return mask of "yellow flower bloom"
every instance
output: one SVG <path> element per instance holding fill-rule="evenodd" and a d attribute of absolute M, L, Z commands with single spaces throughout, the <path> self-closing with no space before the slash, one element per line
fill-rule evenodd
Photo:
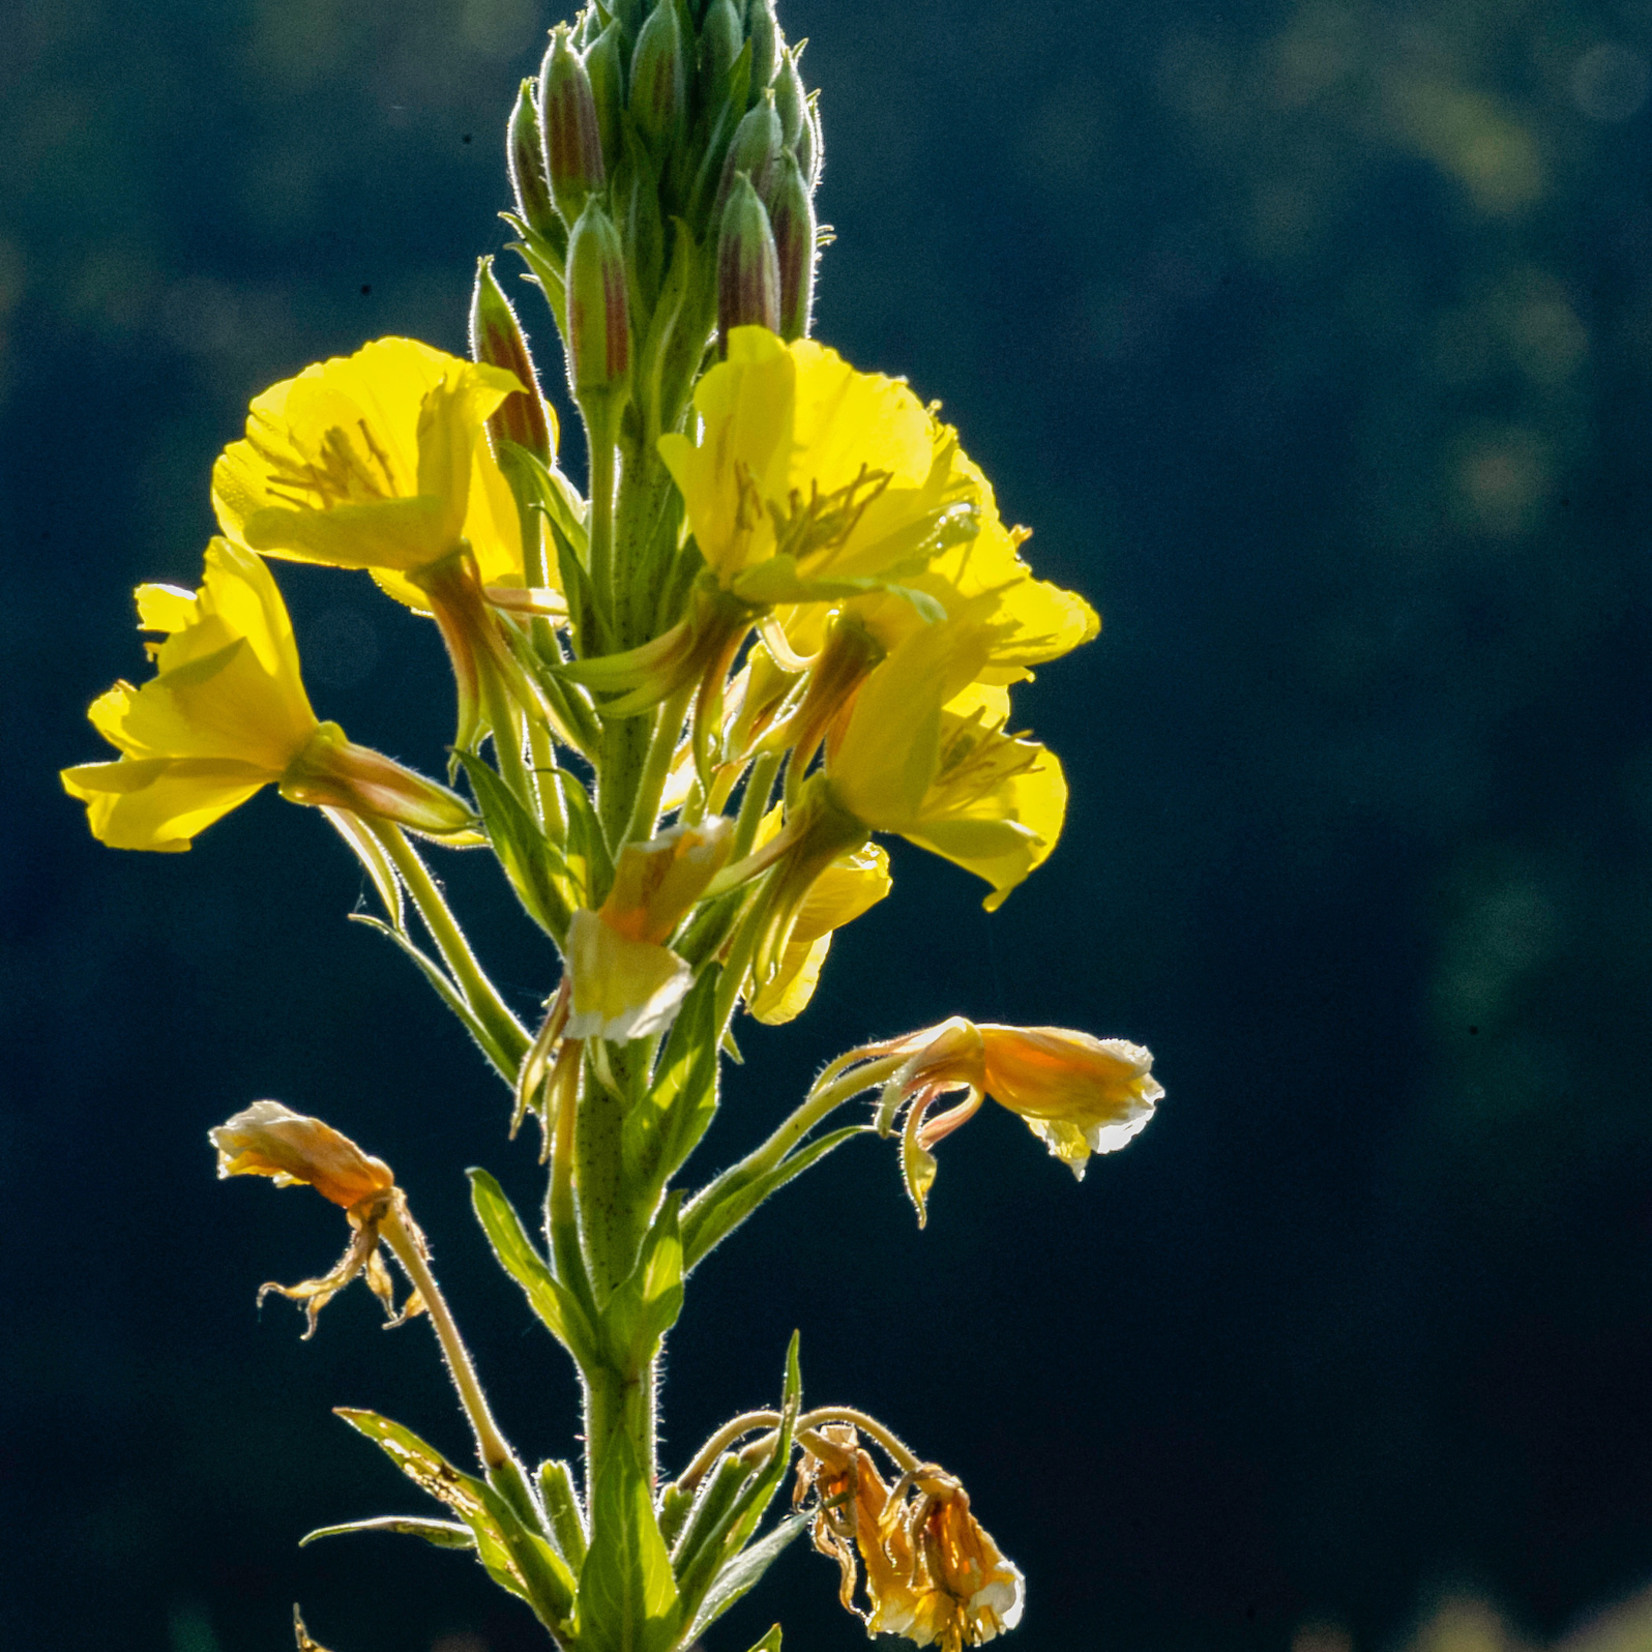
<path fill-rule="evenodd" d="M 573 913 L 567 936 L 566 971 L 571 993 L 570 1010 L 564 1031 L 568 1039 L 601 1038 L 619 1042 L 651 1036 L 666 1029 L 694 979 L 689 965 L 673 951 L 658 942 L 633 938 L 612 927 L 598 912 L 583 908 Z"/>
<path fill-rule="evenodd" d="M 875 831 L 895 832 L 977 874 L 993 886 L 984 906 L 991 911 L 1050 854 L 1058 837 L 1065 814 L 1066 784 L 1059 762 L 1046 747 L 1002 732 L 1009 710 L 1006 691 L 976 682 L 991 650 L 991 631 L 966 618 L 923 626 L 901 642 L 860 687 L 845 725 L 827 745 L 828 791 L 837 806 Z"/>
<path fill-rule="evenodd" d="M 839 1563 L 841 1603 L 865 1620 L 870 1635 L 891 1634 L 948 1652 L 982 1644 L 1018 1624 L 1024 1607 L 1024 1578 L 970 1513 L 969 1498 L 958 1481 L 933 1464 L 919 1465 L 888 1487 L 851 1426 L 831 1425 L 809 1434 L 799 1471 L 798 1500 L 812 1492 L 816 1504 L 810 1532 L 815 1547 Z"/>
<path fill-rule="evenodd" d="M 272 1176 L 278 1186 L 309 1185 L 346 1211 L 353 1237 L 341 1259 L 325 1275 L 287 1287 L 271 1281 L 260 1288 L 258 1301 L 274 1291 L 304 1305 L 307 1318 L 306 1339 L 313 1335 L 320 1310 L 359 1274 L 384 1306 L 391 1324 L 400 1324 L 423 1310 L 423 1302 L 415 1290 L 397 1312 L 391 1278 L 379 1249 L 384 1228 L 391 1223 L 407 1236 L 405 1241 L 423 1250 L 423 1239 L 407 1214 L 405 1198 L 388 1166 L 318 1119 L 298 1114 L 273 1101 L 260 1101 L 208 1132 L 217 1153 L 219 1178 L 248 1174 Z"/>
<path fill-rule="evenodd" d="M 523 559 L 515 501 L 484 435 L 486 420 L 507 396 L 522 390 L 513 373 L 465 361 L 415 341 L 391 337 L 372 342 L 351 356 L 315 364 L 259 395 L 251 404 L 246 438 L 228 446 L 213 470 L 213 499 L 223 530 L 234 539 L 273 556 L 346 568 L 369 568 L 386 591 L 417 610 L 430 608 L 429 597 L 409 575 L 431 567 L 468 541 L 484 584 L 522 585 Z"/>
<path fill-rule="evenodd" d="M 65 790 L 87 803 L 93 835 L 116 848 L 185 851 L 196 834 L 268 784 L 277 783 L 292 800 L 397 820 L 427 834 L 452 835 L 469 831 L 473 817 L 461 798 L 376 753 L 348 742 L 336 724 L 318 722 L 304 690 L 290 620 L 274 580 L 257 554 L 219 539 L 205 552 L 203 586 L 195 593 L 155 584 L 138 588 L 139 625 L 168 635 L 151 649 L 158 675 L 139 689 L 121 681 L 91 706 L 93 726 L 123 754 L 119 760 L 63 770 Z"/>
<path fill-rule="evenodd" d="M 674 433 L 660 437 L 660 452 L 680 489 L 699 550 L 723 586 L 756 605 L 799 599 L 812 582 L 870 580 L 921 562 L 952 534 L 967 533 L 975 498 L 973 481 L 962 465 L 955 438 L 901 381 L 856 371 L 829 349 L 807 338 L 787 344 L 761 326 L 732 329 L 726 359 L 701 380 L 694 397 L 700 423 L 698 440 Z"/>

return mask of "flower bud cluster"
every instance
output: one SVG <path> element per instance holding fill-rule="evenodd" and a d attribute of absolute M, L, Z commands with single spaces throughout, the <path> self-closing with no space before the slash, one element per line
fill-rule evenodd
<path fill-rule="evenodd" d="M 765 325 L 789 341 L 809 334 L 820 229 L 813 204 L 824 158 L 818 109 L 768 0 L 718 0 L 693 8 L 674 0 L 638 1 L 599 10 L 593 6 L 554 30 L 537 79 L 524 82 L 509 125 L 507 147 L 522 251 L 550 300 L 568 345 L 570 385 L 583 410 L 592 395 L 623 392 L 642 403 L 652 428 L 670 429 L 679 418 L 706 342 L 744 324 Z"/>

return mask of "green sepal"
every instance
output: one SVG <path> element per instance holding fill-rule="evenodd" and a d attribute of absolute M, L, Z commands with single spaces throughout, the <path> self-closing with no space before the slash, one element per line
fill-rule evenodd
<path fill-rule="evenodd" d="M 689 1629 L 687 1639 L 696 1640 L 717 1619 L 755 1586 L 778 1557 L 809 1526 L 810 1516 L 786 1516 L 773 1530 L 738 1553 L 720 1572 L 699 1608 Z M 777 1624 L 759 1645 L 778 1648 L 780 1630 Z"/>
<path fill-rule="evenodd" d="M 662 1537 L 669 1547 L 674 1547 L 681 1534 L 685 1522 L 694 1504 L 694 1494 L 676 1482 L 669 1482 L 660 1491 L 657 1515 Z"/>
<path fill-rule="evenodd" d="M 789 1466 L 802 1395 L 798 1333 L 794 1332 L 788 1347 L 779 1426 L 772 1451 L 765 1464 L 737 1495 L 727 1512 L 704 1535 L 692 1557 L 686 1553 L 678 1565 L 678 1585 L 685 1609 L 698 1623 L 702 1607 L 725 1572 L 747 1546 L 785 1476 Z"/>
<path fill-rule="evenodd" d="M 534 1313 L 583 1368 L 594 1360 L 599 1342 L 582 1307 L 572 1291 L 556 1277 L 539 1252 L 497 1180 L 484 1169 L 472 1168 L 467 1173 L 471 1184 L 473 1208 L 500 1265 L 523 1290 Z"/>
<path fill-rule="evenodd" d="M 643 1369 L 656 1353 L 665 1334 L 676 1321 L 683 1303 L 683 1254 L 679 1220 L 681 1193 L 670 1194 L 644 1237 L 635 1267 L 610 1298 L 604 1317 L 609 1359 L 621 1371 Z"/>
<path fill-rule="evenodd" d="M 531 918 L 560 946 L 566 937 L 572 911 L 568 893 L 574 884 L 562 851 L 552 843 L 515 793 L 487 763 L 473 754 L 458 750 L 455 755 L 464 766 L 492 848 L 522 906 Z"/>
<path fill-rule="evenodd" d="M 870 1125 L 850 1125 L 831 1132 L 796 1150 L 770 1171 L 736 1178 L 721 1186 L 714 1182 L 689 1205 L 683 1216 L 685 1270 L 690 1271 L 714 1248 L 761 1205 L 771 1195 L 845 1141 L 869 1132 Z"/>
<path fill-rule="evenodd" d="M 579 1646 L 582 1652 L 664 1652 L 677 1644 L 682 1612 L 668 1554 L 658 1526 L 649 1490 L 628 1434 L 615 1434 L 593 1494 L 591 1546 L 579 1576 L 578 1599 Z"/>
<path fill-rule="evenodd" d="M 419 1487 L 451 1509 L 473 1533 L 479 1560 L 497 1583 L 526 1601 L 553 1635 L 569 1625 L 574 1605 L 574 1576 L 542 1536 L 528 1528 L 503 1496 L 486 1482 L 461 1472 L 413 1432 L 372 1411 L 338 1407 L 336 1413 L 367 1438 L 374 1441 Z"/>
<path fill-rule="evenodd" d="M 298 1547 L 302 1548 L 321 1538 L 367 1532 L 379 1532 L 416 1536 L 436 1547 L 447 1549 L 473 1550 L 477 1548 L 476 1536 L 471 1527 L 463 1523 L 407 1516 L 382 1516 L 314 1529 L 299 1540 Z"/>
<path fill-rule="evenodd" d="M 553 1537 L 565 1560 L 576 1575 L 585 1562 L 588 1540 L 578 1496 L 568 1462 L 553 1458 L 540 1464 L 536 1477 L 540 1498 L 551 1524 Z"/>

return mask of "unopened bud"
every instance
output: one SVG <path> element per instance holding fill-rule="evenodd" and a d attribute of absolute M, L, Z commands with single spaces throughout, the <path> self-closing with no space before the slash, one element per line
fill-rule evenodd
<path fill-rule="evenodd" d="M 473 360 L 513 372 L 524 390 L 508 395 L 487 421 L 487 429 L 496 449 L 502 441 L 516 442 L 549 467 L 555 452 L 554 418 L 540 397 L 534 365 L 520 323 L 493 274 L 491 256 L 479 259 L 470 315 L 470 343 Z"/>
<path fill-rule="evenodd" d="M 788 341 L 807 337 L 810 331 L 817 246 L 817 226 L 811 194 L 797 161 L 788 151 L 781 158 L 776 185 L 769 198 L 768 211 L 777 255 L 779 278 L 779 334 Z"/>
<path fill-rule="evenodd" d="M 620 151 L 621 117 L 624 106 L 624 39 L 619 21 L 614 21 L 603 30 L 584 54 L 583 61 L 593 98 L 603 158 L 607 170 L 611 171 L 617 163 Z"/>
<path fill-rule="evenodd" d="M 638 35 L 631 62 L 629 109 L 638 128 L 657 153 L 670 146 L 687 114 L 687 63 L 676 0 L 659 0 Z"/>
<path fill-rule="evenodd" d="M 577 221 L 589 195 L 602 188 L 606 177 L 596 106 L 586 67 L 569 43 L 567 27 L 558 25 L 540 72 L 539 108 L 544 141 L 544 165 L 555 205 L 569 228 Z"/>
<path fill-rule="evenodd" d="M 784 52 L 774 83 L 775 105 L 780 119 L 784 145 L 789 149 L 795 149 L 807 119 L 807 97 L 796 59 L 797 51 Z"/>
<path fill-rule="evenodd" d="M 732 0 L 712 0 L 700 25 L 700 76 L 703 100 L 707 106 L 716 107 L 728 76 L 744 43 L 744 29 L 739 12 Z"/>
<path fill-rule="evenodd" d="M 774 180 L 775 169 L 783 147 L 783 134 L 772 91 L 741 119 L 732 138 L 724 163 L 718 198 L 718 210 L 728 201 L 737 174 L 745 173 L 760 196 L 766 196 Z"/>
<path fill-rule="evenodd" d="M 775 241 L 766 211 L 750 180 L 742 173 L 736 177 L 722 216 L 718 252 L 718 318 L 720 350 L 726 355 L 729 332 L 737 326 L 758 325 L 777 333 L 780 321 L 780 275 Z"/>
<path fill-rule="evenodd" d="M 533 80 L 524 80 L 509 120 L 507 132 L 507 163 L 519 215 L 532 230 L 560 244 L 563 232 L 556 216 L 546 172 L 538 108 L 535 103 Z"/>
<path fill-rule="evenodd" d="M 630 366 L 630 330 L 625 260 L 617 230 L 598 199 L 591 197 L 570 235 L 567 268 L 568 362 L 573 391 L 577 400 L 619 389 L 628 378 Z"/>
<path fill-rule="evenodd" d="M 748 0 L 747 27 L 752 49 L 751 94 L 754 105 L 764 90 L 772 85 L 781 57 L 780 33 L 770 0 Z"/>

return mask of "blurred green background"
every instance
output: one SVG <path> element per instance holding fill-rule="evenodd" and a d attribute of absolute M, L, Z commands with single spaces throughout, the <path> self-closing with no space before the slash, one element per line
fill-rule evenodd
<path fill-rule="evenodd" d="M 897 851 L 897 896 L 844 934 L 812 1014 L 784 1033 L 752 1033 L 706 1159 L 730 1155 L 788 1107 L 826 1057 L 948 1015 L 1072 1025 L 1150 1043 L 1170 1095 L 1148 1133 L 1077 1188 L 1009 1116 L 985 1115 L 945 1145 L 929 1230 L 916 1234 L 889 1151 L 848 1150 L 698 1274 L 667 1371 L 668 1461 L 680 1462 L 724 1415 L 770 1398 L 795 1324 L 810 1396 L 866 1406 L 967 1481 L 982 1519 L 1030 1576 L 1023 1652 L 1200 1648 L 1476 1652 L 1554 1640 L 1652 1574 L 1652 698 L 1648 429 L 1652 366 L 1652 6 L 1557 0 L 1309 0 L 1302 4 L 782 1 L 828 134 L 818 333 L 863 367 L 904 373 L 958 425 L 1044 574 L 1089 592 L 1107 618 L 1102 640 L 1021 692 L 1018 710 L 1066 759 L 1075 799 L 1062 849 L 991 921 L 962 873 Z M 0 1150 L 0 1644 L 20 1651 L 253 1652 L 286 1647 L 293 1599 L 334 1652 L 520 1652 L 539 1634 L 465 1559 L 370 1536 L 294 1551 L 306 1528 L 419 1501 L 327 1408 L 375 1405 L 457 1452 L 463 1443 L 423 1328 L 383 1335 L 365 1292 L 332 1308 L 312 1344 L 284 1303 L 253 1312 L 257 1283 L 316 1272 L 340 1237 L 321 1201 L 212 1182 L 204 1129 L 262 1094 L 326 1116 L 397 1166 L 510 1429 L 530 1453 L 573 1450 L 572 1384 L 473 1229 L 458 1167 L 482 1161 L 531 1199 L 532 1148 L 503 1144 L 504 1098 L 403 961 L 345 919 L 361 880 L 319 821 L 266 796 L 179 857 L 124 856 L 91 843 L 54 770 L 99 752 L 82 710 L 115 675 L 142 675 L 129 588 L 143 578 L 192 582 L 210 526 L 208 467 L 261 387 L 391 331 L 460 350 L 473 257 L 503 242 L 503 115 L 557 13 L 535 0 L 4 0 L 0 10 L 0 447 L 5 822 Z M 318 710 L 434 773 L 451 720 L 434 635 L 352 577 L 283 566 Z M 789 1652 L 864 1645 L 825 1560 L 795 1551 L 713 1642 L 737 1652 L 780 1616 Z M 525 1013 L 555 969 L 480 864 L 444 864 L 498 975 Z M 1652 1646 L 1644 1609 L 1567 1644 L 1600 1652 Z M 521 289 L 548 382 L 561 374 L 547 320 Z"/>

